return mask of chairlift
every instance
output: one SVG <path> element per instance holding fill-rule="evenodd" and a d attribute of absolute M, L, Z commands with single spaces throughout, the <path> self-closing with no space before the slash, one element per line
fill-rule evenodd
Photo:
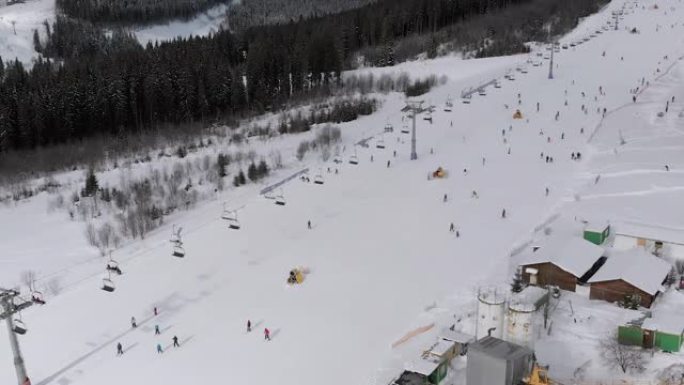
<path fill-rule="evenodd" d="M 405 124 L 402 126 L 401 133 L 404 134 L 409 134 L 410 132 L 409 128 L 407 124 Z"/>
<path fill-rule="evenodd" d="M 358 157 L 356 154 L 350 156 L 349 163 L 353 165 L 358 165 L 359 162 Z"/>
<path fill-rule="evenodd" d="M 31 295 L 31 301 L 37 304 L 44 305 L 46 304 L 46 302 L 42 293 L 43 292 L 37 291 L 33 291 Z"/>
<path fill-rule="evenodd" d="M 514 81 L 515 79 L 515 75 L 512 73 L 510 73 L 508 78 L 510 81 Z"/>
<path fill-rule="evenodd" d="M 423 120 L 432 122 L 432 116 L 431 111 L 428 110 L 424 116 L 423 115 Z"/>
<path fill-rule="evenodd" d="M 486 90 L 484 88 L 480 88 L 478 91 L 478 94 L 481 96 L 486 96 Z"/>
<path fill-rule="evenodd" d="M 388 133 L 392 133 L 394 129 L 392 124 L 388 122 L 385 126 L 384 131 L 384 132 Z"/>
<path fill-rule="evenodd" d="M 322 185 L 324 184 L 324 180 L 322 174 L 323 173 L 318 173 L 314 178 L 314 184 Z"/>
<path fill-rule="evenodd" d="M 177 245 L 173 247 L 173 249 L 172 256 L 180 258 L 182 258 L 185 256 L 185 252 L 183 247 L 181 245 Z"/>
<path fill-rule="evenodd" d="M 385 146 L 384 139 L 380 138 L 377 142 L 376 144 L 376 148 L 381 149 L 385 149 Z"/>
<path fill-rule="evenodd" d="M 494 88 L 500 89 L 502 87 L 500 82 L 498 81 L 497 80 L 494 84 Z"/>
<path fill-rule="evenodd" d="M 471 102 L 471 97 L 469 94 L 468 96 L 464 96 L 462 99 L 462 103 L 465 104 L 470 104 Z"/>
<path fill-rule="evenodd" d="M 110 259 L 107 263 L 106 267 L 107 271 L 109 271 L 117 273 L 119 275 L 123 274 L 122 273 L 122 272 L 117 261 Z"/>
<path fill-rule="evenodd" d="M 182 228 L 183 227 L 179 226 L 178 227 L 174 224 L 172 228 L 172 235 L 170 239 L 170 242 L 175 244 L 177 245 L 181 245 L 182 241 L 181 236 Z"/>
<path fill-rule="evenodd" d="M 112 280 L 111 281 L 111 277 L 109 274 L 108 278 L 103 278 L 102 282 L 102 286 L 101 289 L 107 292 L 111 292 L 115 291 L 115 286 Z"/>
<path fill-rule="evenodd" d="M 27 328 L 22 320 L 17 318 L 14 321 L 13 331 L 17 334 L 19 335 L 23 335 L 27 333 Z"/>
<path fill-rule="evenodd" d="M 528 72 L 527 68 L 526 67 L 522 67 L 520 71 L 523 74 L 527 74 Z"/>
<path fill-rule="evenodd" d="M 448 97 L 445 103 L 444 111 L 447 112 L 451 112 L 453 107 L 453 103 L 451 97 Z"/>
<path fill-rule="evenodd" d="M 282 192 L 280 195 L 276 196 L 275 200 L 275 204 L 280 206 L 284 206 L 286 203 L 284 196 L 283 197 Z"/>

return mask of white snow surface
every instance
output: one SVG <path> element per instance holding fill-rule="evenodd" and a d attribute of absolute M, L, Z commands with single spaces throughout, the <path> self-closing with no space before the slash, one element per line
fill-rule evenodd
<path fill-rule="evenodd" d="M 419 62 L 403 64 L 399 73 L 447 75 L 449 81 L 422 98 L 437 106 L 432 124 L 418 119 L 418 160 L 409 160 L 409 138 L 401 135 L 403 95 L 389 94 L 377 114 L 342 125 L 345 162 L 353 154 L 352 143 L 371 136 L 370 148 L 358 147 L 359 165 L 323 163 L 312 154 L 300 163 L 292 158 L 298 142 L 314 133 L 268 140 L 261 147 L 283 149 L 288 167 L 270 178 L 269 183 L 303 168 L 339 170 L 339 174 L 324 172 L 324 186 L 295 180 L 282 187 L 288 204 L 279 207 L 256 193 L 262 184 L 229 190 L 193 210 L 168 217 L 165 226 L 114 252 L 125 274 L 114 279 L 118 290 L 110 294 L 99 289 L 104 263 L 82 238 L 82 230 L 62 212 L 47 213 L 45 194 L 0 209 L 0 282 L 15 285 L 23 269 L 37 269 L 41 286 L 53 276 L 62 279 L 63 290 L 43 307 L 33 307 L 21 314 L 30 331 L 20 339 L 33 384 L 87 385 L 152 384 L 178 385 L 222 381 L 259 385 L 386 384 L 452 324 L 461 332 L 474 334 L 477 287 L 508 284 L 512 270 L 510 254 L 558 216 L 638 221 L 682 228 L 681 202 L 684 197 L 684 132 L 681 128 L 684 94 L 684 70 L 679 59 L 684 53 L 684 7 L 675 0 L 660 1 L 658 10 L 623 0 L 613 0 L 601 13 L 587 18 L 566 39 L 573 41 L 604 25 L 613 10 L 629 5 L 621 26 L 555 56 L 554 80 L 548 79 L 547 61 L 482 96 L 474 95 L 471 105 L 457 103 L 450 114 L 441 108 L 448 95 L 457 96 L 463 88 L 479 85 L 514 68 L 524 56 L 464 61 L 454 58 Z M 550 368 L 550 374 L 564 383 L 581 373 L 588 380 L 630 378 L 604 366 L 597 353 L 598 341 L 640 313 L 565 292 L 551 316 L 552 330 L 536 333 L 536 357 Z M 183 225 L 186 259 L 171 258 L 168 239 L 172 223 Z M 656 354 L 640 378 L 653 379 L 659 369 L 683 359 L 682 354 Z M 223 200 L 240 209 L 241 231 L 231 231 L 219 218 Z M 0 348 L 0 384 L 15 383 L 10 348 Z M 284 281 L 294 265 L 311 269 L 302 285 L 290 287 Z M 456 359 L 448 381 L 464 383 L 464 360 Z M 388 119 L 396 132 L 384 136 L 385 151 L 373 146 Z M 441 165 L 450 172 L 447 179 L 427 181 L 427 174 Z M 434 324 L 399 346 L 391 345 L 412 330 Z M 97 175 L 110 184 L 121 178 L 118 169 Z M 58 176 L 82 184 L 82 171 Z M 657 115 L 673 95 L 677 98 L 661 118 Z M 115 344 L 120 341 L 127 353 L 116 358 Z M 271 329 L 272 341 L 265 342 L 261 333 L 264 327 Z M 181 349 L 169 347 L 173 335 L 180 337 Z M 140 327 L 130 330 L 129 317 L 137 316 Z M 512 120 L 513 110 L 520 108 L 525 119 Z M 156 164 L 131 167 L 139 174 Z M 641 86 L 636 104 L 629 90 Z M 582 152 L 582 161 L 570 160 L 571 152 Z M 245 332 L 247 319 L 253 320 L 254 332 Z M 152 327 L 158 324 L 164 333 L 155 338 Z M 154 352 L 157 342 L 166 348 L 164 355 Z M 453 221 L 461 237 L 447 231 Z M 631 35 L 625 28 L 637 26 L 641 33 Z M 154 305 L 161 310 L 157 317 L 151 316 Z M 553 156 L 554 163 L 546 163 L 543 155 Z M 606 118 L 596 109 L 607 108 Z M 1 327 L 0 340 L 7 338 Z"/>
<path fill-rule="evenodd" d="M 601 282 L 621 279 L 644 291 L 649 294 L 653 295 L 662 290 L 662 283 L 673 266 L 668 262 L 647 252 L 642 248 L 634 248 L 634 249 L 623 251 L 612 251 L 605 263 L 589 281 L 590 283 L 595 282 Z"/>

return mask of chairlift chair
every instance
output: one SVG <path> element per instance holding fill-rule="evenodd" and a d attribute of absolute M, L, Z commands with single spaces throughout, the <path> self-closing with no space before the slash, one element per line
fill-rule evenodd
<path fill-rule="evenodd" d="M 358 156 L 355 154 L 350 156 L 349 163 L 353 165 L 358 165 L 359 161 L 358 160 Z"/>
<path fill-rule="evenodd" d="M 107 270 L 110 271 L 117 273 L 119 276 L 120 274 L 121 276 L 122 272 L 117 261 L 110 259 L 107 264 L 106 267 Z"/>
<path fill-rule="evenodd" d="M 37 291 L 33 291 L 31 295 L 31 301 L 37 304 L 44 305 L 46 304 L 46 302 L 42 293 L 43 292 Z"/>
<path fill-rule="evenodd" d="M 319 185 L 323 185 L 324 184 L 324 180 L 322 174 L 318 173 L 314 178 L 314 183 Z"/>
<path fill-rule="evenodd" d="M 102 282 L 102 286 L 101 289 L 107 292 L 114 292 L 115 290 L 115 286 L 113 282 L 110 278 L 104 278 Z"/>
<path fill-rule="evenodd" d="M 465 104 L 470 104 L 471 102 L 471 98 L 470 96 L 466 96 L 462 98 L 462 103 Z"/>
<path fill-rule="evenodd" d="M 284 206 L 286 203 L 284 196 L 281 194 L 277 196 L 276 195 L 275 204 L 280 206 Z"/>
<path fill-rule="evenodd" d="M 404 134 L 409 134 L 410 132 L 410 131 L 407 124 L 405 124 L 402 126 L 401 133 Z"/>
<path fill-rule="evenodd" d="M 381 149 L 385 149 L 385 146 L 384 139 L 380 138 L 377 142 L 376 144 L 376 148 Z"/>
<path fill-rule="evenodd" d="M 478 91 L 478 94 L 481 96 L 486 96 L 486 90 L 484 88 L 480 88 Z"/>
<path fill-rule="evenodd" d="M 175 245 L 173 249 L 172 256 L 180 258 L 182 258 L 185 256 L 185 252 L 183 247 L 179 245 Z"/>
<path fill-rule="evenodd" d="M 14 322 L 13 330 L 16 334 L 21 335 L 22 335 L 26 334 L 27 330 L 27 328 L 24 323 L 21 319 L 15 319 Z"/>
<path fill-rule="evenodd" d="M 384 130 L 386 133 L 390 133 L 393 132 L 393 128 L 392 124 L 388 122 L 385 126 Z"/>
<path fill-rule="evenodd" d="M 501 83 L 498 81 L 497 80 L 494 84 L 494 88 L 500 89 L 501 87 Z"/>

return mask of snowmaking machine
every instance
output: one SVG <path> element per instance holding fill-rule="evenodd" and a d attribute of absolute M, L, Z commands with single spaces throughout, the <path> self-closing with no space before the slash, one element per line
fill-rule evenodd
<path fill-rule="evenodd" d="M 308 274 L 308 269 L 300 267 L 296 267 L 291 270 L 290 271 L 287 279 L 287 283 L 291 285 L 300 284 L 304 281 L 306 274 Z"/>

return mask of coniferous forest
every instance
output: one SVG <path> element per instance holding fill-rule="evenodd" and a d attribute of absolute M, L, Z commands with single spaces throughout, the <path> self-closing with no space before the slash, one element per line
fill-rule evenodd
<path fill-rule="evenodd" d="M 94 22 L 117 23 L 147 23 L 159 20 L 165 20 L 173 18 L 187 19 L 217 4 L 226 2 L 226 0 L 126 0 L 56 0 L 57 7 L 66 15 L 71 17 Z"/>
<path fill-rule="evenodd" d="M 194 37 L 142 47 L 123 30 L 116 30 L 110 37 L 90 23 L 69 18 L 58 18 L 54 25 L 46 25 L 47 41 L 36 40 L 36 48 L 45 55 L 28 70 L 18 61 L 0 62 L 0 150 L 23 149 L 73 141 L 97 135 L 123 135 L 191 123 L 205 123 L 282 108 L 294 95 L 300 100 L 308 95 L 332 92 L 339 83 L 341 71 L 353 66 L 359 53 L 372 57 L 371 65 L 389 65 L 426 51 L 432 56 L 438 54 L 438 46 L 446 44 L 476 52 L 481 56 L 522 52 L 527 48 L 521 43 L 546 37 L 545 23 L 554 15 L 552 28 L 557 32 L 573 27 L 580 17 L 596 10 L 604 0 L 429 0 L 380 0 L 352 10 L 276 25 L 250 27 L 238 32 L 224 30 L 207 37 Z M 402 57 L 396 58 L 403 43 L 417 39 L 422 43 L 403 48 Z M 458 28 L 468 24 L 467 32 Z"/>

